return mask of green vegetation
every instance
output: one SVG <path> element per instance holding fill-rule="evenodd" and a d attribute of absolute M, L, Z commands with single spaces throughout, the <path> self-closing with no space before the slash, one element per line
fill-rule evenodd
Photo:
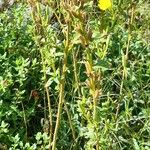
<path fill-rule="evenodd" d="M 22 0 L 10 5 L 0 5 L 0 24 L 0 149 L 5 150 L 64 150 L 150 150 L 150 144 L 150 48 L 150 15 L 149 10 L 150 4 L 148 0 L 113 0 L 112 6 L 105 10 L 100 10 L 97 0 L 46 0 L 41 2 L 37 0 Z"/>

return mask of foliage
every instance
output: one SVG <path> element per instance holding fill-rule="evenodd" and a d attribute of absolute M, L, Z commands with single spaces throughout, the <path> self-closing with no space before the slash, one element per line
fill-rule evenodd
<path fill-rule="evenodd" d="M 8 8 L 6 8 L 0 12 L 0 115 L 0 149 L 8 149 L 12 150 L 23 149 L 27 150 L 42 149 L 65 149 L 84 150 L 127 149 L 150 149 L 150 107 L 149 98 L 150 74 L 149 33 L 150 15 L 148 9 L 150 5 L 148 1 L 138 0 L 139 1 L 129 0 L 124 1 L 116 0 L 112 1 L 111 7 L 105 9 L 101 9 L 103 1 L 84 0 L 80 1 L 75 0 L 69 1 L 38 1 L 28 0 L 27 2 L 20 1 L 16 2 Z"/>

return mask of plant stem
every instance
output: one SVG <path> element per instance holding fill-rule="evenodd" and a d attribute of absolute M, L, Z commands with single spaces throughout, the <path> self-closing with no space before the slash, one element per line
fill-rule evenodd
<path fill-rule="evenodd" d="M 122 51 L 122 64 L 123 68 L 122 79 L 120 89 L 120 94 L 122 94 L 123 87 L 124 81 L 124 79 L 127 79 L 127 66 L 128 56 L 130 44 L 131 38 L 132 37 L 131 32 L 131 26 L 133 22 L 134 12 L 134 8 L 132 5 L 131 12 L 131 18 L 129 22 L 128 31 L 128 37 L 126 46 L 126 50 L 125 55 Z"/>
<path fill-rule="evenodd" d="M 77 56 L 76 56 L 78 53 L 78 51 L 76 55 L 75 56 L 75 52 L 73 52 L 73 59 L 74 73 L 75 83 L 77 87 L 78 92 L 78 96 L 81 97 L 81 93 L 78 79 L 77 70 Z"/>
<path fill-rule="evenodd" d="M 22 101 L 21 103 L 23 112 L 23 116 L 25 128 L 26 130 L 25 139 L 27 143 L 28 132 L 27 134 L 27 124 L 25 111 L 24 106 Z"/>
<path fill-rule="evenodd" d="M 62 108 L 64 101 L 64 93 L 65 83 L 65 79 L 67 67 L 67 56 L 69 44 L 69 21 L 67 24 L 66 39 L 64 51 L 64 55 L 63 64 L 62 73 L 61 77 L 62 77 L 60 82 L 60 86 L 59 101 L 58 107 L 57 118 L 55 128 L 53 139 L 53 141 L 52 150 L 55 150 L 56 148 L 56 143 L 58 130 L 61 118 L 61 114 Z"/>
<path fill-rule="evenodd" d="M 53 141 L 52 150 L 55 150 L 56 148 L 56 143 L 58 130 L 60 122 L 61 117 L 61 113 L 64 99 L 64 94 L 65 80 L 66 65 L 66 61 L 67 63 L 66 58 L 67 60 L 66 56 L 67 55 L 64 55 L 63 70 L 62 74 L 62 78 L 60 82 L 60 92 L 59 99 L 58 110 L 56 123 L 55 128 L 53 139 Z"/>
<path fill-rule="evenodd" d="M 74 142 L 76 142 L 75 132 L 74 129 L 71 119 L 69 111 L 67 106 L 65 102 L 64 101 L 64 106 L 67 113 L 68 118 L 70 126 L 71 129 Z"/>

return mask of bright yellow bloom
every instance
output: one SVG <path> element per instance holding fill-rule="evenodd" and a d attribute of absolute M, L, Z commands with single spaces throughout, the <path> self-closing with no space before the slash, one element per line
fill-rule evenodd
<path fill-rule="evenodd" d="M 111 7 L 112 5 L 111 0 L 99 0 L 99 4 L 98 5 L 101 10 L 105 10 Z"/>

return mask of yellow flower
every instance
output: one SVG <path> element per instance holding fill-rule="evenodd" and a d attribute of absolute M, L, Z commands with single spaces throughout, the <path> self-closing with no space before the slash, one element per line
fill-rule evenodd
<path fill-rule="evenodd" d="M 105 10 L 111 7 L 112 5 L 111 0 L 99 0 L 99 4 L 98 5 L 101 10 Z"/>

